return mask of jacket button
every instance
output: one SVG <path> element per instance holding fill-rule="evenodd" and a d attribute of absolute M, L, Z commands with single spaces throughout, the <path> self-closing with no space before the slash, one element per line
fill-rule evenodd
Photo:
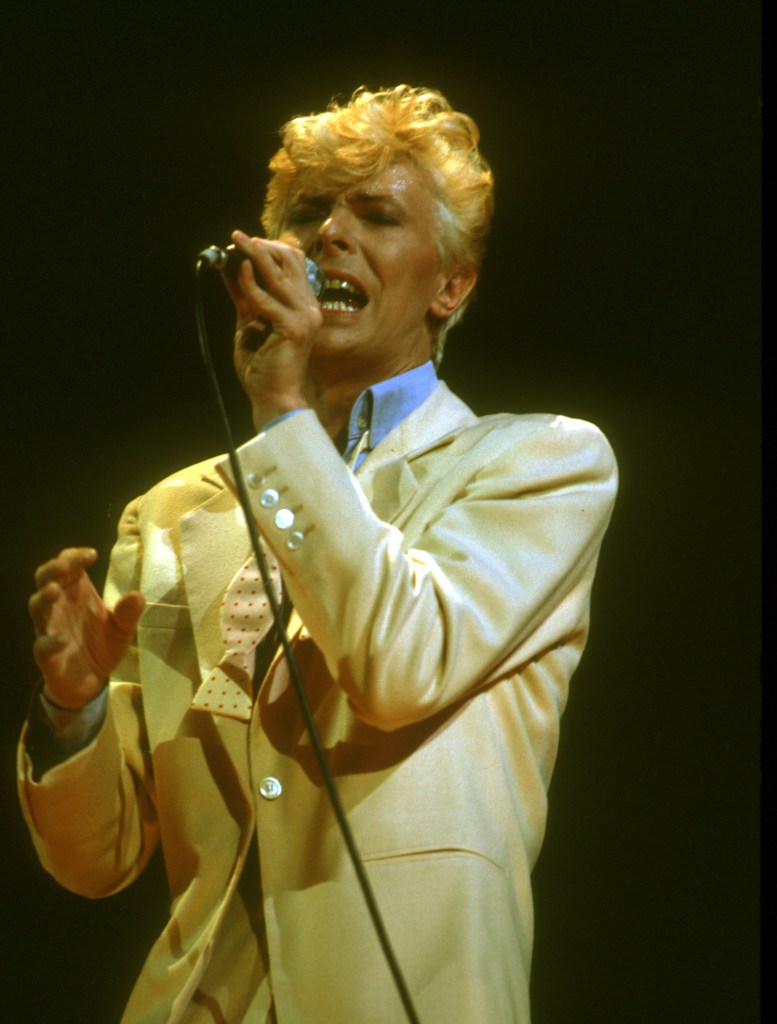
<path fill-rule="evenodd" d="M 276 527 L 281 530 L 289 529 L 294 524 L 295 516 L 291 510 L 285 508 L 281 508 L 276 512 L 274 520 Z"/>
<path fill-rule="evenodd" d="M 273 800 L 279 797 L 282 792 L 282 787 L 280 782 L 274 777 L 268 776 L 261 781 L 259 788 L 260 795 L 268 800 Z"/>
<path fill-rule="evenodd" d="M 263 508 L 268 509 L 273 507 L 278 503 L 279 495 L 277 491 L 273 488 L 269 488 L 264 491 L 260 498 L 260 503 Z"/>

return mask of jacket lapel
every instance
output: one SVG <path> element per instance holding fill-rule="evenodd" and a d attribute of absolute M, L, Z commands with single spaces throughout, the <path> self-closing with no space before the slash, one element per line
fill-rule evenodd
<path fill-rule="evenodd" d="M 182 568 L 202 679 L 206 678 L 221 657 L 223 647 L 220 620 L 220 606 L 225 591 L 240 566 L 248 558 L 250 543 L 243 513 L 230 491 L 222 487 L 214 496 L 182 518 L 180 524 L 180 536 Z"/>
<path fill-rule="evenodd" d="M 402 519 L 427 472 L 417 460 L 431 451 L 449 446 L 466 427 L 477 421 L 476 415 L 441 382 L 430 397 L 408 416 L 367 456 L 355 474 L 376 515 L 387 522 L 395 522 Z"/>

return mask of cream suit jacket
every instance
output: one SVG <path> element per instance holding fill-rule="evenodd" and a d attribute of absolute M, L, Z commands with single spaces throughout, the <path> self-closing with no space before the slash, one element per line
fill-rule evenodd
<path fill-rule="evenodd" d="M 586 642 L 592 577 L 617 487 L 614 458 L 602 434 L 589 423 L 548 415 L 478 417 L 442 385 L 369 454 L 355 476 L 343 463 L 312 412 L 302 412 L 254 438 L 240 451 L 262 540 L 276 557 L 296 610 L 290 623 L 297 660 L 332 771 L 422 1024 L 527 1024 L 528 982 L 533 929 L 530 875 L 543 838 L 548 787 L 569 680 Z M 160 483 L 126 510 L 111 561 L 106 600 L 137 587 L 148 599 L 134 649 L 112 678 L 107 721 L 90 746 L 33 783 L 23 745 L 20 756 L 21 799 L 42 863 L 64 886 L 93 898 L 130 884 L 161 842 L 172 895 L 169 924 L 152 949 L 123 1018 L 127 1023 L 269 1021 L 271 998 L 278 1024 L 396 1024 L 406 1019 L 361 899 L 281 657 L 275 657 L 246 721 L 191 707 L 221 649 L 217 612 L 226 587 L 249 551 L 244 527 L 223 464 L 201 463 Z M 250 917 L 251 867 L 237 886 L 256 834 L 262 892 Z M 277 511 L 293 512 L 294 542 Z"/>

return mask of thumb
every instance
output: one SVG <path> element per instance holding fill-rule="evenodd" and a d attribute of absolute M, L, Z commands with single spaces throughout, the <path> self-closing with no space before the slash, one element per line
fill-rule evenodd
<path fill-rule="evenodd" d="M 145 599 L 138 591 L 132 591 L 121 598 L 116 604 L 111 614 L 112 621 L 117 630 L 127 636 L 133 636 L 139 620 L 145 606 Z"/>

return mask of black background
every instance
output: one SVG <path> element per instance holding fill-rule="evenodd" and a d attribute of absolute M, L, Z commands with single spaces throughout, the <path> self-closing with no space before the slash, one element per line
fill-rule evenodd
<path fill-rule="evenodd" d="M 193 262 L 199 249 L 255 224 L 276 129 L 291 115 L 321 109 L 332 95 L 404 81 L 438 87 L 477 120 L 497 181 L 497 215 L 476 304 L 451 339 L 441 375 L 478 411 L 557 411 L 594 420 L 606 431 L 620 459 L 621 490 L 595 589 L 591 643 L 573 685 L 554 782 L 546 843 L 535 873 L 537 916 L 533 986 L 534 1024 L 728 1024 L 758 1020 L 759 578 L 759 10 L 753 0 L 626 0 L 389 4 L 130 3 L 26 4 L 4 29 L 2 315 L 4 501 L 2 812 L 4 1016 L 17 1022 L 114 1023 L 164 911 L 159 865 L 125 894 L 94 904 L 60 890 L 37 865 L 12 789 L 14 746 L 34 675 L 25 605 L 33 567 L 65 544 L 94 544 L 107 553 L 123 503 L 172 470 L 221 450 L 223 443 L 196 348 L 193 312 Z M 221 295 L 211 288 L 208 305 L 238 435 L 248 433 L 247 410 L 229 375 L 229 315 Z"/>

